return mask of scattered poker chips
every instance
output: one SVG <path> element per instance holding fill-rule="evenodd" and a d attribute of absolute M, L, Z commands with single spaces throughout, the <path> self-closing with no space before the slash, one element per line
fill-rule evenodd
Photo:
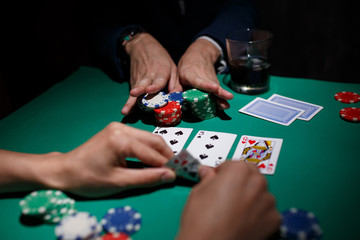
<path fill-rule="evenodd" d="M 160 108 L 154 110 L 156 122 L 157 122 L 157 125 L 166 126 L 172 126 L 176 125 L 181 122 L 182 114 L 181 107 L 180 103 L 179 103 L 175 101 L 169 101 L 168 104 L 161 108 Z"/>
<path fill-rule="evenodd" d="M 345 120 L 351 122 L 356 122 L 356 123 L 360 122 L 360 108 L 352 107 L 347 107 L 349 108 L 344 108 L 340 110 L 340 117 Z"/>
<path fill-rule="evenodd" d="M 92 240 L 98 239 L 102 232 L 102 228 L 98 221 L 96 217 L 91 214 L 87 212 L 77 212 L 73 214 L 68 216 L 67 216 L 56 226 L 55 230 L 55 234 L 58 240 L 79 240 L 81 239 Z"/>
<path fill-rule="evenodd" d="M 191 89 L 186 91 L 182 93 L 182 95 L 185 100 L 188 104 L 190 108 L 192 113 L 201 120 L 210 119 L 216 116 L 216 103 L 213 96 L 211 94 L 203 92 L 197 89 Z"/>
<path fill-rule="evenodd" d="M 141 214 L 130 206 L 123 206 L 125 207 L 112 208 L 108 210 L 108 211 L 101 220 L 101 223 L 104 230 L 109 233 L 123 233 L 130 236 L 136 232 L 141 228 L 142 221 Z"/>
<path fill-rule="evenodd" d="M 348 92 L 344 91 L 342 92 L 336 93 L 334 97 L 335 97 L 336 100 L 342 103 L 346 103 L 348 104 L 352 103 L 356 103 L 360 101 L 360 95 L 356 93 L 352 92 Z"/>
<path fill-rule="evenodd" d="M 296 208 L 290 208 L 282 213 L 282 223 L 280 229 L 280 234 L 283 239 L 294 240 L 309 240 L 307 239 L 317 240 L 322 237 L 322 231 L 318 221 L 314 214 L 311 212 Z"/>
<path fill-rule="evenodd" d="M 159 93 L 151 94 L 145 94 L 139 102 L 140 109 L 144 111 L 152 111 L 157 108 L 160 108 L 164 106 L 168 103 L 168 95 L 163 92 L 157 92 Z"/>
<path fill-rule="evenodd" d="M 67 196 L 63 192 L 56 190 L 41 190 L 37 191 L 33 191 L 22 199 L 19 204 L 21 209 L 21 213 L 25 216 L 39 218 L 46 223 L 52 224 L 60 222 L 62 218 L 75 212 L 75 201 Z"/>

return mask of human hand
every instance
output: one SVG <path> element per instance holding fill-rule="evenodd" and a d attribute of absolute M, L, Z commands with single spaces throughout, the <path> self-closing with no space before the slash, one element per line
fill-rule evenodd
<path fill-rule="evenodd" d="M 194 42 L 190 46 L 181 58 L 178 65 L 178 76 L 180 83 L 184 86 L 190 86 L 204 91 L 213 93 L 217 98 L 217 102 L 220 109 L 226 109 L 230 107 L 229 103 L 227 101 L 233 99 L 233 94 L 225 90 L 220 86 L 214 67 L 216 61 L 220 55 L 220 51 L 211 43 L 204 39 L 198 39 Z"/>
<path fill-rule="evenodd" d="M 281 218 L 275 207 L 275 199 L 267 190 L 267 184 L 266 179 L 262 176 L 254 165 L 248 163 L 238 162 L 226 162 L 215 169 L 203 166 L 198 170 L 202 180 L 192 191 L 189 197 L 183 213 L 178 240 L 186 239 L 211 240 L 215 239 L 228 240 L 238 239 L 255 240 L 265 239 L 275 232 L 279 227 Z"/>
<path fill-rule="evenodd" d="M 171 170 L 162 166 L 173 156 L 173 152 L 166 144 L 161 137 L 155 135 L 149 132 L 133 128 L 121 123 L 113 122 L 82 145 L 70 152 L 63 154 L 58 153 L 53 155 L 53 164 L 50 166 L 56 173 L 48 174 L 44 181 L 49 188 L 53 188 L 71 192 L 75 194 L 90 197 L 97 197 L 109 195 L 128 189 L 147 186 L 152 186 L 171 181 L 175 179 L 175 173 Z M 125 158 L 134 157 L 146 164 L 153 166 L 155 168 L 135 169 L 126 168 L 126 163 Z"/>
<path fill-rule="evenodd" d="M 138 37 L 126 44 L 125 49 L 130 58 L 130 84 L 131 88 L 130 95 L 121 112 L 125 115 L 129 114 L 132 108 L 135 106 L 137 97 L 145 93 L 155 93 L 161 90 L 168 84 L 169 90 L 176 89 L 180 91 L 183 90 L 179 83 L 176 76 L 177 68 L 170 55 L 157 40 L 147 33 L 141 33 Z"/>

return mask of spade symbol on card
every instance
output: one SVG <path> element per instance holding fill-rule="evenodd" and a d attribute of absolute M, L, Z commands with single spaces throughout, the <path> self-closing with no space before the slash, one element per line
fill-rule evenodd
<path fill-rule="evenodd" d="M 167 134 L 167 130 L 165 129 L 161 131 L 160 130 L 160 134 Z"/>
<path fill-rule="evenodd" d="M 179 131 L 174 134 L 178 136 L 183 135 L 183 132 L 182 131 Z"/>
<path fill-rule="evenodd" d="M 210 137 L 210 139 L 215 140 L 219 139 L 220 138 L 216 135 L 214 135 Z"/>
<path fill-rule="evenodd" d="M 209 156 L 205 154 L 201 154 L 200 156 L 199 154 L 200 159 L 202 159 L 202 160 L 208 157 Z"/>
<path fill-rule="evenodd" d="M 202 136 L 203 134 L 204 136 L 204 131 L 200 131 L 197 137 L 197 138 L 201 138 Z"/>
<path fill-rule="evenodd" d="M 179 142 L 175 139 L 171 140 L 170 139 L 170 144 L 173 145 Z"/>
<path fill-rule="evenodd" d="M 207 144 L 204 146 L 208 149 L 213 148 L 215 146 L 211 144 Z"/>

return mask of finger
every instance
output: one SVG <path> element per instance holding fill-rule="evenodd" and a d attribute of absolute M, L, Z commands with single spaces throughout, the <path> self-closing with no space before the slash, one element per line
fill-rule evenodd
<path fill-rule="evenodd" d="M 230 100 L 233 99 L 233 94 L 225 90 L 220 86 L 219 87 L 216 92 L 212 92 L 218 97 L 226 100 Z"/>
<path fill-rule="evenodd" d="M 156 166 L 161 166 L 165 164 L 173 155 L 173 153 L 169 147 L 167 145 L 162 139 L 160 136 L 155 136 L 155 134 L 153 140 L 157 143 L 153 144 L 144 144 L 143 142 L 133 139 L 133 143 L 128 144 L 129 151 L 128 153 L 130 157 L 135 157 L 144 163 L 149 165 Z"/>
<path fill-rule="evenodd" d="M 152 84 L 146 87 L 146 92 L 149 93 L 156 93 L 158 92 L 165 87 L 167 82 L 169 78 L 168 74 L 161 72 L 162 73 L 158 73 L 158 74 L 155 78 L 155 79 L 152 83 Z"/>
<path fill-rule="evenodd" d="M 216 174 L 215 170 L 214 168 L 203 165 L 200 165 L 198 172 L 202 183 L 210 181 Z"/>
<path fill-rule="evenodd" d="M 165 158 L 170 159 L 174 155 L 172 150 L 171 149 L 166 143 L 162 137 L 158 136 L 146 131 L 134 128 L 124 125 L 126 127 L 125 129 L 129 135 L 130 135 L 138 141 L 145 145 L 150 147 L 154 150 L 158 151 L 158 154 L 165 156 Z"/>
<path fill-rule="evenodd" d="M 216 98 L 216 102 L 219 109 L 221 110 L 225 110 L 230 108 L 230 104 L 225 100 L 220 98 Z"/>
<path fill-rule="evenodd" d="M 127 115 L 129 114 L 136 104 L 137 98 L 132 96 L 129 96 L 128 100 L 127 101 L 123 107 L 121 111 L 122 114 L 126 116 Z"/>
<path fill-rule="evenodd" d="M 148 186 L 152 186 L 163 183 L 174 181 L 176 177 L 175 172 L 170 169 L 166 168 L 156 168 L 136 169 L 132 169 L 116 168 L 113 177 L 113 181 L 118 184 L 121 183 L 123 187 L 127 187 Z"/>
<path fill-rule="evenodd" d="M 150 85 L 152 84 L 152 80 L 149 78 L 142 78 L 144 79 L 140 80 L 136 86 L 131 89 L 130 94 L 131 96 L 136 97 L 137 97 L 145 93 L 146 93 L 146 88 Z"/>
<path fill-rule="evenodd" d="M 171 76 L 168 85 L 168 89 L 170 93 L 173 92 L 181 92 L 183 91 L 183 87 L 181 85 L 178 74 L 177 73 L 177 69 L 175 66 L 172 70 Z"/>

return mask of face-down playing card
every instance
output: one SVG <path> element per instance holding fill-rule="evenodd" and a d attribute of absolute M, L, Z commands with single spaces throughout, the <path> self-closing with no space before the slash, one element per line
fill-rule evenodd
<path fill-rule="evenodd" d="M 236 134 L 233 134 L 221 132 L 208 131 L 200 130 L 196 135 L 189 145 L 187 149 L 190 154 L 200 161 L 201 164 L 206 165 L 211 167 L 215 167 L 219 165 L 225 161 L 230 150 L 237 136 Z"/>
<path fill-rule="evenodd" d="M 153 134 L 159 135 L 164 139 L 167 144 L 173 151 L 175 155 L 179 153 L 181 151 L 190 135 L 193 129 L 192 128 L 188 128 L 168 127 L 156 127 L 154 131 L 153 130 Z"/>
<path fill-rule="evenodd" d="M 266 174 L 271 175 L 275 173 L 277 162 L 282 144 L 283 139 L 271 138 L 267 138 L 251 136 L 244 135 L 241 138 L 232 158 L 232 160 L 238 160 L 251 163 L 256 164 L 262 174 Z"/>

